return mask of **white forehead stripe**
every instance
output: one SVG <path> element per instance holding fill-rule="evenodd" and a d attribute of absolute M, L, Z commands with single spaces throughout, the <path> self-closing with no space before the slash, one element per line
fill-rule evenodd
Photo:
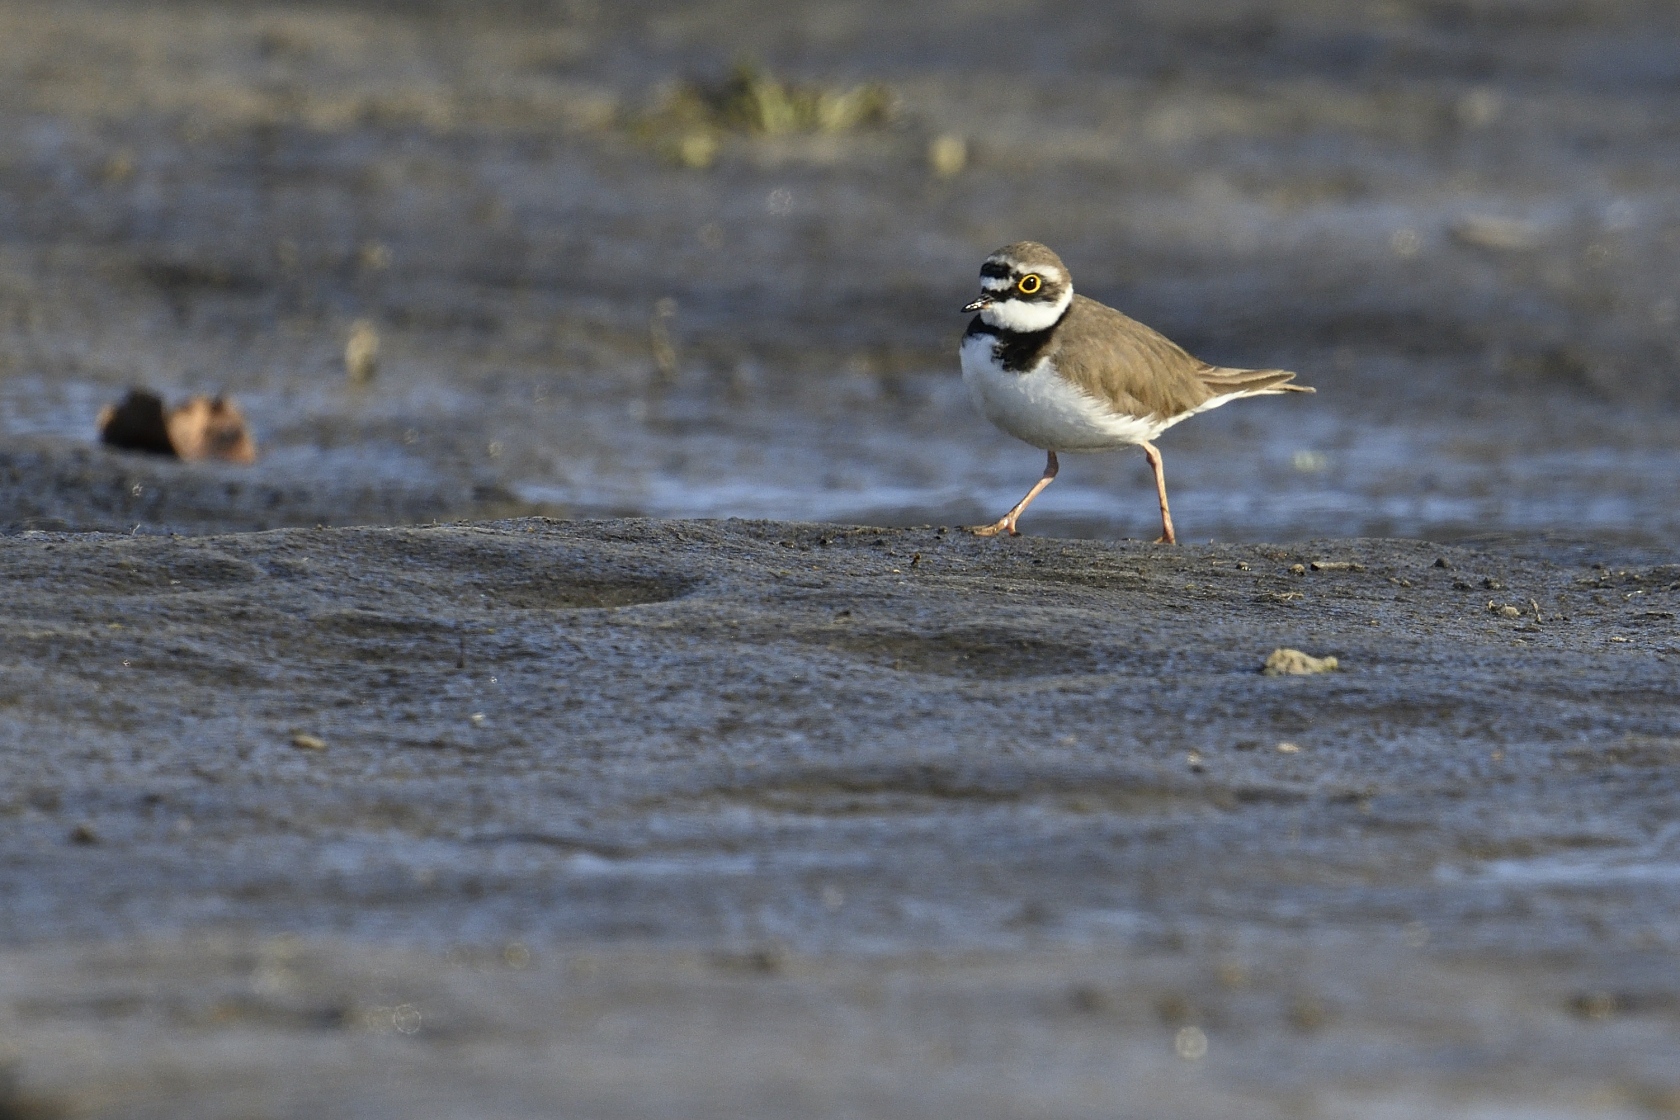
<path fill-rule="evenodd" d="M 1023 273 L 1036 273 L 1047 283 L 1056 284 L 1065 282 L 1067 276 L 1059 269 L 1051 265 L 1027 266 L 1012 261 L 999 259 L 986 262 L 1006 265 L 1013 270 Z M 1005 278 L 993 277 L 982 277 L 982 286 L 990 288 L 994 284 L 1001 284 L 1011 287 L 1011 282 Z"/>

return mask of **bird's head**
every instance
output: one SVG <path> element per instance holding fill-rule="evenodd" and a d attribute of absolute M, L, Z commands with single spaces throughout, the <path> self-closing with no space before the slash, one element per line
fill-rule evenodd
<path fill-rule="evenodd" d="M 1069 273 L 1056 253 L 1037 242 L 1018 242 L 999 249 L 987 258 L 980 269 L 981 295 L 962 309 L 966 312 L 978 312 L 983 321 L 996 328 L 1021 332 L 1045 330 L 1056 323 L 1066 311 L 1073 298 L 1073 290 Z"/>

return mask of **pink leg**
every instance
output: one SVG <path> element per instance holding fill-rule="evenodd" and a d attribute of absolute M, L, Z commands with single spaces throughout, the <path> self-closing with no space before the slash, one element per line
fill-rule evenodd
<path fill-rule="evenodd" d="M 1159 450 L 1147 441 L 1140 444 L 1145 453 L 1147 459 L 1153 470 L 1157 487 L 1164 534 L 1155 543 L 1177 544 L 1169 509 L 1164 479 L 1163 462 Z"/>
<path fill-rule="evenodd" d="M 1020 535 L 1016 527 L 1017 520 L 1030 503 L 1057 475 L 1059 466 L 1055 451 L 1049 451 L 1045 469 L 1041 478 L 1017 505 L 1012 508 L 1002 519 L 991 525 L 972 527 L 970 531 L 979 536 L 991 536 L 1005 533 L 1011 536 Z"/>

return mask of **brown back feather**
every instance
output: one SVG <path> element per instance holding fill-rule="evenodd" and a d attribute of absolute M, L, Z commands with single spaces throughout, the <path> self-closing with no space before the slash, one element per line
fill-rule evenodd
<path fill-rule="evenodd" d="M 1310 388 L 1283 384 L 1296 375 L 1284 370 L 1240 370 L 1209 366 L 1151 328 L 1110 307 L 1076 294 L 1066 316 L 1055 330 L 1051 354 L 1061 375 L 1124 415 L 1170 417 L 1189 412 L 1213 398 L 1238 393 L 1245 395 L 1291 391 L 1313 392 Z"/>

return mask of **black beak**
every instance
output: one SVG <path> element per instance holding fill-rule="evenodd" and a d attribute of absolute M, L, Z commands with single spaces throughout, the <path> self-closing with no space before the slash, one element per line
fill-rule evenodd
<path fill-rule="evenodd" d="M 988 294 L 984 294 L 975 300 L 964 306 L 961 310 L 966 313 L 979 311 L 987 307 L 992 305 L 995 301 L 994 297 Z"/>

